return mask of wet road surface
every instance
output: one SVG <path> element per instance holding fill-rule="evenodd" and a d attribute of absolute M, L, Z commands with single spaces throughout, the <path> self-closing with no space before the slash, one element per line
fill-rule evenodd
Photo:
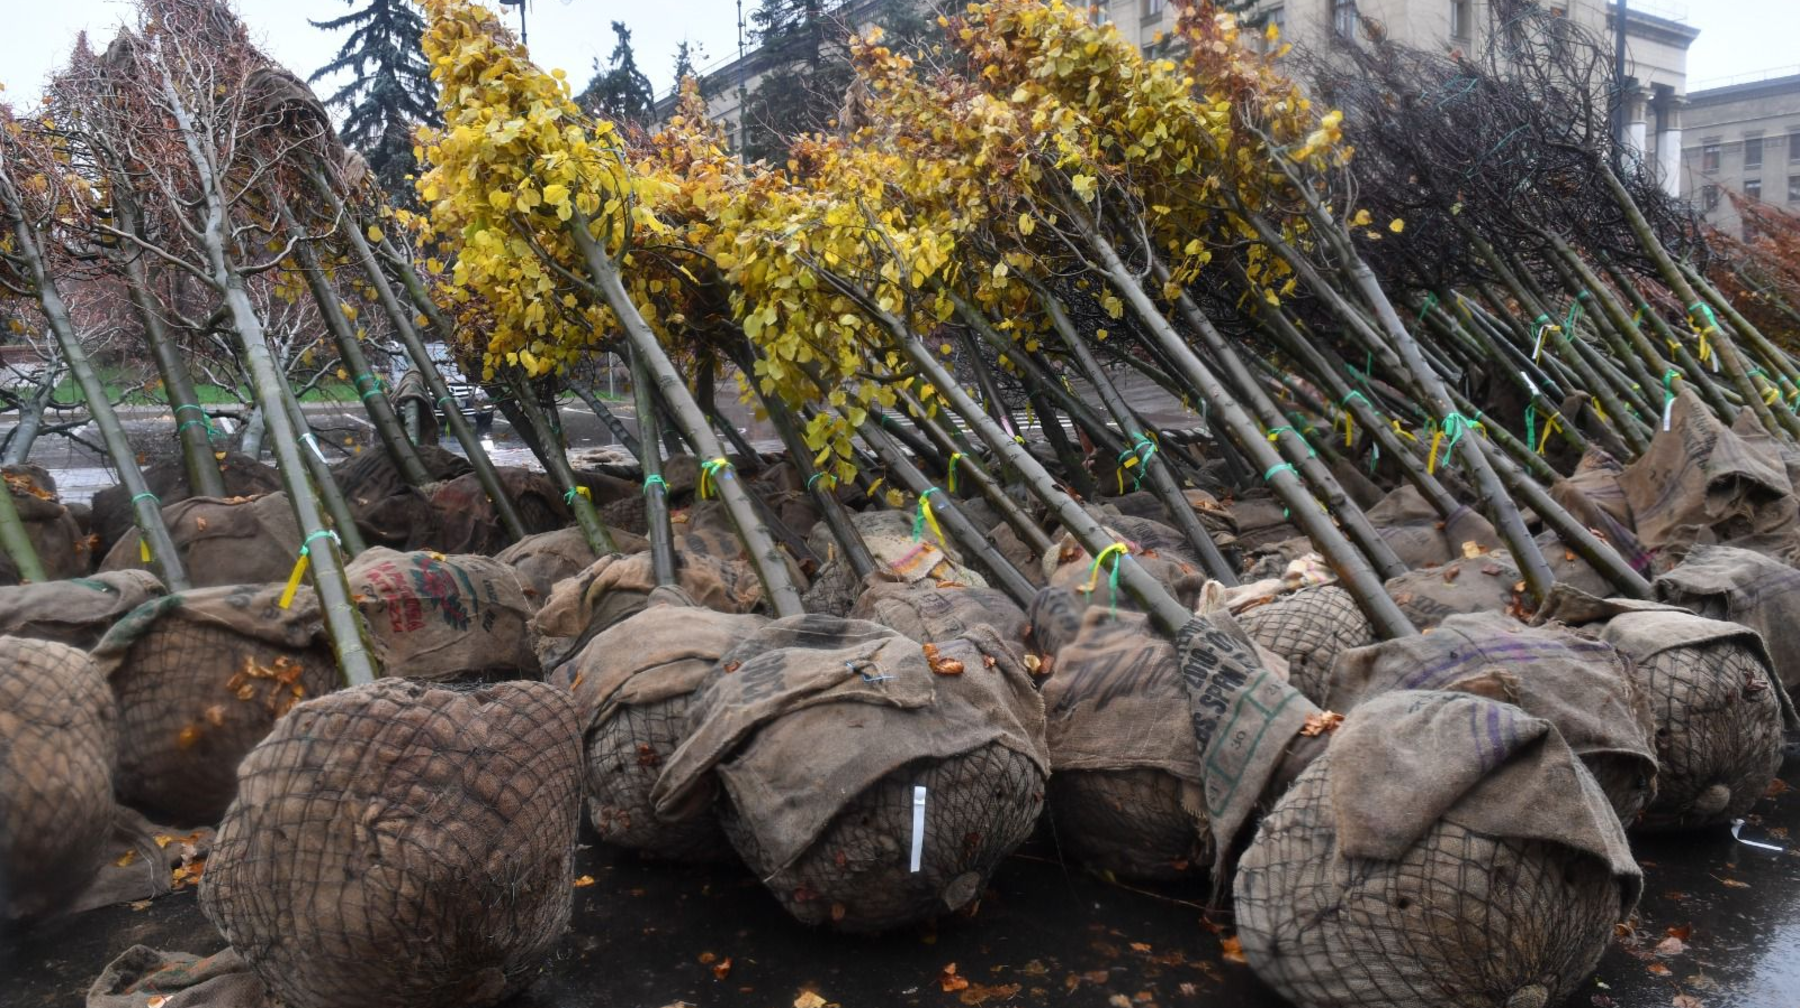
<path fill-rule="evenodd" d="M 576 872 L 595 881 L 576 890 L 573 927 L 538 981 L 507 1008 L 665 1008 L 787 1008 L 809 992 L 843 1008 L 1060 1005 L 1101 1008 L 1201 1005 L 1270 1008 L 1284 1003 L 1222 951 L 1221 936 L 1230 934 L 1229 915 L 1205 915 L 1205 890 L 1121 887 L 1059 863 L 1053 842 L 1041 835 L 999 869 L 975 913 L 880 937 L 846 937 L 799 926 L 740 868 L 662 866 L 593 846 L 583 849 Z M 1566 1004 L 1585 1008 L 1791 1008 L 1800 1004 L 1800 851 L 1789 831 L 1800 832 L 1799 760 L 1790 755 L 1780 781 L 1744 827 L 1743 838 L 1779 846 L 1779 852 L 1752 847 L 1723 830 L 1633 838 L 1648 879 L 1639 915 L 1617 935 L 1599 969 Z M 23 1007 L 79 1005 L 87 985 L 109 959 L 134 944 L 207 954 L 223 947 L 189 890 L 159 899 L 143 910 L 115 906 L 45 925 L 0 944 L 0 1004 Z M 968 986 L 947 992 L 941 979 L 950 964 Z"/>

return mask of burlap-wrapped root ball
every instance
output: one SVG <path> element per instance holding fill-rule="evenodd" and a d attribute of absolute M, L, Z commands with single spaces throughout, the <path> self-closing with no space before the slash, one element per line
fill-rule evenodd
<path fill-rule="evenodd" d="M 1083 606 L 1067 589 L 1051 588 L 1040 592 L 1030 612 L 1034 640 L 1050 654 L 1050 675 L 1042 687 L 1052 770 L 1048 803 L 1059 844 L 1087 866 L 1133 879 L 1171 879 L 1201 875 L 1210 867 L 1214 853 L 1201 785 L 1202 767 L 1173 646 L 1138 613 L 1110 614 L 1103 606 Z"/>
<path fill-rule="evenodd" d="M 1659 780 L 1650 704 L 1634 678 L 1631 659 L 1609 643 L 1555 622 L 1531 627 L 1499 612 L 1451 615 L 1428 634 L 1410 636 L 1346 652 L 1335 664 L 1323 707 L 1345 714 L 1376 696 L 1397 690 L 1438 690 L 1477 694 L 1516 706 L 1551 723 L 1600 786 L 1622 823 L 1632 823 L 1654 798 Z"/>
<path fill-rule="evenodd" d="M 116 735 L 116 705 L 104 679 L 85 653 L 65 644 L 0 635 L 0 922 L 55 912 L 90 880 L 110 833 L 114 817 L 111 777 Z"/>
<path fill-rule="evenodd" d="M 295 709 L 245 758 L 239 772 L 239 793 L 221 825 L 202 887 L 201 904 L 208 917 L 286 1008 L 470 1008 L 498 1003 L 528 985 L 568 925 L 572 906 L 573 863 L 580 804 L 580 742 L 574 706 L 560 689 L 531 682 L 465 687 L 386 679 L 308 702 Z"/>
<path fill-rule="evenodd" d="M 104 572 L 93 576 L 28 585 L 0 587 L 0 634 L 59 642 L 83 649 L 91 648 L 119 618 L 152 598 L 167 593 L 164 585 L 149 571 Z"/>
<path fill-rule="evenodd" d="M 318 605 L 311 588 L 300 587 L 286 609 L 279 606 L 283 585 L 254 585 L 199 589 L 158 598 L 137 608 L 115 624 L 93 651 L 95 662 L 108 679 L 120 706 L 120 739 L 116 788 L 121 799 L 176 825 L 210 824 L 220 818 L 235 793 L 237 764 L 289 708 L 341 685 L 341 676 L 324 634 Z"/>
<path fill-rule="evenodd" d="M 691 817 L 668 821 L 656 815 L 650 795 L 663 766 L 685 737 L 690 695 L 712 671 L 720 657 L 769 621 L 760 615 L 719 613 L 696 606 L 675 588 L 661 588 L 650 593 L 649 607 L 600 633 L 556 676 L 567 683 L 581 716 L 585 754 L 584 770 L 590 819 L 602 841 L 658 859 L 706 861 L 730 858 L 732 851 L 709 805 L 698 806 Z"/>
<path fill-rule="evenodd" d="M 1654 742 L 1660 767 L 1656 798 L 1633 825 L 1645 829 L 1678 829 L 1726 823 L 1741 817 L 1765 794 L 1782 761 L 1781 689 L 1760 638 L 1747 628 L 1676 611 L 1628 612 L 1610 619 L 1602 633 L 1604 639 L 1635 659 L 1634 676 L 1651 709 L 1655 723 Z"/>
<path fill-rule="evenodd" d="M 515 568 L 494 558 L 473 554 L 447 555 L 426 551 L 399 552 L 376 546 L 358 555 L 344 570 L 357 606 L 364 618 L 371 649 L 387 675 L 434 681 L 478 680 L 499 681 L 540 677 L 541 671 L 529 625 L 535 609 Z"/>
<path fill-rule="evenodd" d="M 961 908 L 978 897 L 997 864 L 1030 834 L 1042 805 L 1046 773 L 1042 707 L 1019 652 L 984 626 L 952 641 L 924 646 L 878 624 L 817 615 L 774 620 L 727 655 L 692 700 L 689 737 L 670 760 L 653 793 L 660 813 L 671 816 L 718 793 L 720 821 L 737 852 L 791 914 L 803 922 L 862 932 L 890 929 Z"/>
<path fill-rule="evenodd" d="M 1511 706 L 1468 694 L 1405 691 L 1378 698 L 1349 716 L 1325 754 L 1310 765 L 1264 819 L 1235 875 L 1234 899 L 1243 952 L 1259 976 L 1300 1008 L 1360 1006 L 1387 1008 L 1540 1008 L 1560 1002 L 1588 977 L 1641 890 L 1641 877 L 1606 799 L 1551 725 Z"/>
<path fill-rule="evenodd" d="M 1259 644 L 1288 661 L 1289 682 L 1312 702 L 1324 704 L 1332 665 L 1339 653 L 1376 642 L 1374 629 L 1349 592 L 1335 585 L 1304 588 L 1234 614 L 1239 625 Z"/>

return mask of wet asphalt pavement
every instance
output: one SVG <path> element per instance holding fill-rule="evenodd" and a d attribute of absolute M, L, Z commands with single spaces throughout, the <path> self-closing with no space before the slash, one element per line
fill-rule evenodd
<path fill-rule="evenodd" d="M 1053 841 L 1041 835 L 1002 865 L 973 913 L 942 920 L 933 926 L 872 937 L 847 937 L 796 925 L 743 868 L 663 866 L 594 846 L 583 848 L 576 871 L 595 880 L 576 890 L 573 926 L 535 985 L 506 1008 L 715 1008 L 777 1008 L 813 1004 L 806 992 L 844 1008 L 1067 1005 L 1076 1008 L 1146 1008 L 1197 1005 L 1273 1008 L 1284 1003 L 1224 953 L 1221 938 L 1231 933 L 1230 914 L 1205 914 L 1205 890 L 1115 885 L 1059 861 Z M 1581 1008 L 1791 1008 L 1800 1002 L 1800 851 L 1790 833 L 1800 833 L 1800 760 L 1790 755 L 1780 779 L 1744 827 L 1743 838 L 1783 847 L 1775 852 L 1740 843 L 1728 830 L 1633 838 L 1648 879 L 1643 903 L 1632 922 L 1620 928 L 1598 971 L 1567 1004 Z M 204 954 L 224 947 L 187 889 L 137 909 L 121 905 L 38 926 L 24 936 L 0 942 L 0 1004 L 22 1008 L 75 1005 L 106 962 L 134 944 Z M 942 979 L 951 963 L 968 986 L 948 992 Z"/>

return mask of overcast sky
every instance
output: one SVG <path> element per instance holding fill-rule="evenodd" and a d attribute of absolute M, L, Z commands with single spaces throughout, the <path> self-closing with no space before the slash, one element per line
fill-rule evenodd
<path fill-rule="evenodd" d="M 587 80 L 595 57 L 604 60 L 614 45 L 609 22 L 621 18 L 632 32 L 636 57 L 660 94 L 671 85 L 673 52 L 684 38 L 705 48 L 703 67 L 736 54 L 736 10 L 735 0 L 657 0 L 633 2 L 590 0 L 528 0 L 527 25 L 531 50 L 539 65 L 564 68 L 577 89 Z M 1693 0 L 1684 19 L 1702 31 L 1689 56 L 1689 86 L 1721 78 L 1800 64 L 1800 3 L 1795 0 Z M 64 59 L 77 32 L 86 28 L 99 49 L 132 13 L 130 0 L 0 0 L 5 15 L 0 30 L 0 83 L 8 88 L 4 97 L 18 103 L 35 100 L 44 77 Z M 235 0 L 235 6 L 268 52 L 304 78 L 334 55 L 345 33 L 328 33 L 311 27 L 307 21 L 337 17 L 352 8 L 343 0 Z M 1684 0 L 1647 0 L 1643 5 L 1655 12 L 1680 13 Z M 508 8 L 508 22 L 517 27 L 517 8 Z M 746 16 L 757 0 L 745 0 Z"/>

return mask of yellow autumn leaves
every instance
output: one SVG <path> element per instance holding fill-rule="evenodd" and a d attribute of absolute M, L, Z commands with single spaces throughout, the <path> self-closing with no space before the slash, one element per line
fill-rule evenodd
<path fill-rule="evenodd" d="M 534 377 L 565 369 L 615 333 L 622 321 L 597 290 L 591 254 L 615 263 L 634 309 L 673 357 L 689 361 L 729 357 L 746 338 L 755 350 L 748 377 L 759 394 L 822 408 L 809 416 L 804 434 L 819 463 L 848 479 L 853 427 L 907 386 L 929 403 L 935 392 L 903 374 L 896 331 L 927 335 L 940 323 L 974 310 L 1002 335 L 1032 349 L 1046 324 L 1036 306 L 1039 285 L 1081 270 L 1068 242 L 1080 216 L 1104 230 L 1126 216 L 1149 235 L 1170 270 L 1160 292 L 1171 298 L 1211 262 L 1215 247 L 1241 249 L 1251 277 L 1271 301 L 1294 286 L 1286 264 L 1266 251 L 1242 214 L 1273 212 L 1287 242 L 1306 241 L 1304 216 L 1279 212 L 1293 201 L 1276 160 L 1301 172 L 1335 170 L 1349 157 L 1339 112 L 1322 114 L 1264 58 L 1240 45 L 1230 15 L 1189 10 L 1176 30 L 1187 51 L 1181 62 L 1146 57 L 1113 30 L 1060 1 L 991 0 L 943 22 L 966 73 L 922 72 L 873 36 L 852 46 L 862 108 L 858 130 L 800 140 L 787 167 L 744 164 L 731 154 L 691 93 L 661 133 L 633 137 L 580 113 L 561 77 L 533 67 L 490 11 L 468 0 L 420 0 L 430 17 L 423 48 L 442 89 L 443 126 L 422 134 L 419 191 L 430 208 L 430 237 L 453 262 L 451 294 L 485 329 L 485 375 L 515 367 Z M 1091 297 L 1110 319 L 1124 318 L 1125 301 L 1095 280 Z"/>

